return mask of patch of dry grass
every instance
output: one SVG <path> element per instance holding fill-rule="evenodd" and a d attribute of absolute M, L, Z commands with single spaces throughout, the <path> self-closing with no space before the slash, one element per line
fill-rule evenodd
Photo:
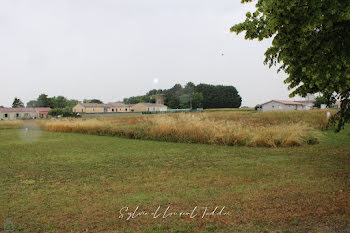
<path fill-rule="evenodd" d="M 0 129 L 6 129 L 15 128 L 19 128 L 23 125 L 23 121 L 21 120 L 9 120 L 3 121 L 5 120 L 1 121 L 0 122 Z"/>
<path fill-rule="evenodd" d="M 46 130 L 60 132 L 71 132 L 102 135 L 119 136 L 136 139 L 146 139 L 164 141 L 208 144 L 225 145 L 229 146 L 238 145 L 246 146 L 285 147 L 317 143 L 321 135 L 320 130 L 325 129 L 327 125 L 326 111 L 313 111 L 267 112 L 220 112 L 186 113 L 137 116 L 114 117 L 79 119 L 70 119 L 50 120 L 40 121 L 40 125 Z"/>
<path fill-rule="evenodd" d="M 151 139 L 169 141 L 211 144 L 224 145 L 267 146 L 271 147 L 301 145 L 316 142 L 318 135 L 316 130 L 307 125 L 302 123 L 288 124 L 284 123 L 276 125 L 266 125 L 244 124 L 238 121 L 214 120 L 202 115 L 196 116 L 188 114 L 183 114 L 175 116 L 167 115 L 157 119 L 153 118 L 145 119 L 147 134 Z"/>

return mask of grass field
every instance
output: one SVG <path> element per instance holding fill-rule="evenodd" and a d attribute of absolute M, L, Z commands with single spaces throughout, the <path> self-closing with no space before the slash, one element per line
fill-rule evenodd
<path fill-rule="evenodd" d="M 336 134 L 331 131 L 323 131 L 320 144 L 285 148 L 244 147 L 240 146 L 233 147 L 210 145 L 151 141 L 92 135 L 41 131 L 37 130 L 5 129 L 0 130 L 0 221 L 12 220 L 16 231 L 29 232 L 284 232 L 350 232 L 350 131 L 348 126 L 346 130 Z M 120 214 L 122 207 L 128 207 L 131 212 L 139 205 L 138 213 L 152 213 L 161 205 L 160 213 L 164 214 L 166 208 L 170 206 L 168 213 L 190 212 L 197 206 L 196 217 L 190 218 L 187 214 L 181 217 L 177 215 L 153 218 L 149 215 L 141 215 L 126 221 L 126 211 L 122 210 L 123 219 Z M 217 206 L 221 209 L 224 205 L 228 215 L 222 215 L 199 217 L 207 206 L 210 212 Z"/>
<path fill-rule="evenodd" d="M 188 113 L 166 114 L 139 116 L 107 117 L 79 119 L 70 118 L 64 119 L 39 120 L 34 122 L 28 121 L 17 121 L 16 123 L 0 122 L 0 128 L 13 128 L 16 124 L 19 128 L 23 123 L 28 129 L 35 123 L 43 129 L 48 131 L 61 132 L 70 132 L 111 136 L 118 136 L 135 139 L 142 139 L 172 142 L 197 143 L 204 144 L 232 146 L 241 145 L 255 147 L 290 147 L 318 143 L 322 137 L 321 130 L 327 129 L 327 124 L 326 111 L 319 110 L 309 111 L 269 112 L 240 111 L 230 111 L 195 113 Z"/>

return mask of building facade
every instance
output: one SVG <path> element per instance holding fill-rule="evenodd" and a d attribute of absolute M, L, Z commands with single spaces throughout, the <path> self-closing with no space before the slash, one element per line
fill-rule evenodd
<path fill-rule="evenodd" d="M 133 112 L 133 105 L 121 103 L 122 102 L 111 102 L 113 103 L 108 103 L 109 106 L 110 104 L 110 111 L 113 112 Z"/>
<path fill-rule="evenodd" d="M 107 104 L 88 103 L 87 103 L 79 103 L 71 109 L 75 113 L 97 113 L 112 112 L 111 106 Z"/>
<path fill-rule="evenodd" d="M 130 104 L 126 104 L 119 102 L 114 102 L 112 103 L 105 104 L 85 103 L 79 103 L 75 106 L 73 107 L 72 111 L 75 113 L 121 113 L 140 112 L 161 111 L 166 111 L 168 107 L 163 104 L 149 103 L 140 103 L 132 105 Z"/>
<path fill-rule="evenodd" d="M 257 110 L 264 112 L 267 111 L 281 111 L 300 110 L 306 110 L 308 109 L 307 106 L 302 103 L 294 101 L 282 100 L 272 100 L 265 103 L 258 105 L 257 106 Z"/>
<path fill-rule="evenodd" d="M 48 116 L 48 112 L 52 109 L 50 108 L 0 108 L 0 120 L 9 120 L 24 119 L 43 118 L 47 118 Z"/>
<path fill-rule="evenodd" d="M 146 112 L 163 111 L 167 111 L 167 106 L 162 104 L 148 103 L 138 103 L 133 106 L 134 111 L 137 112 Z"/>

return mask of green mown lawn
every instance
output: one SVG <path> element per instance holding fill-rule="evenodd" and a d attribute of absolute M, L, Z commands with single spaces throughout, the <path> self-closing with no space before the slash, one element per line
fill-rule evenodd
<path fill-rule="evenodd" d="M 0 226 L 10 219 L 16 231 L 31 232 L 282 232 L 350 232 L 350 132 L 349 128 L 341 133 L 326 132 L 323 141 L 317 145 L 287 148 L 262 148 L 232 147 L 133 140 L 114 137 L 64 133 L 42 132 L 34 138 L 32 133 L 14 129 L 0 130 Z M 206 206 L 209 213 L 217 206 L 214 216 L 208 215 L 202 216 Z M 135 212 L 132 219 L 127 220 L 127 212 Z M 160 205 L 159 216 L 151 216 Z M 225 214 L 219 215 L 219 211 L 224 207 Z M 193 216 L 185 215 L 194 209 Z"/>

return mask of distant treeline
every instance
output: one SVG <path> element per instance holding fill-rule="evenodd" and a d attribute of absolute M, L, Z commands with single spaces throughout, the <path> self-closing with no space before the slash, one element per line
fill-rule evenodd
<path fill-rule="evenodd" d="M 196 85 L 191 82 L 189 82 L 183 87 L 179 84 L 174 85 L 172 88 L 168 89 L 150 90 L 146 95 L 140 96 L 136 96 L 124 99 L 124 103 L 129 104 L 135 104 L 141 102 L 146 102 L 155 103 L 155 95 L 160 94 L 164 94 L 164 104 L 173 109 L 196 108 L 237 108 L 241 106 L 242 100 L 238 92 L 234 86 L 212 85 L 206 84 L 202 84 Z"/>
<path fill-rule="evenodd" d="M 28 102 L 26 106 L 29 107 L 50 107 L 52 110 L 48 113 L 53 116 L 61 115 L 66 117 L 73 116 L 72 109 L 78 102 L 78 100 L 70 99 L 65 98 L 67 97 L 61 96 L 57 96 L 49 97 L 45 94 L 40 94 L 36 100 L 32 100 Z"/>
<path fill-rule="evenodd" d="M 71 100 L 63 96 L 58 96 L 48 97 L 48 95 L 44 94 L 40 94 L 36 100 L 32 100 L 27 103 L 27 107 L 49 107 L 53 109 L 56 108 L 58 108 L 65 109 L 63 108 L 70 109 L 75 106 L 78 102 L 78 100 L 71 99 Z"/>

